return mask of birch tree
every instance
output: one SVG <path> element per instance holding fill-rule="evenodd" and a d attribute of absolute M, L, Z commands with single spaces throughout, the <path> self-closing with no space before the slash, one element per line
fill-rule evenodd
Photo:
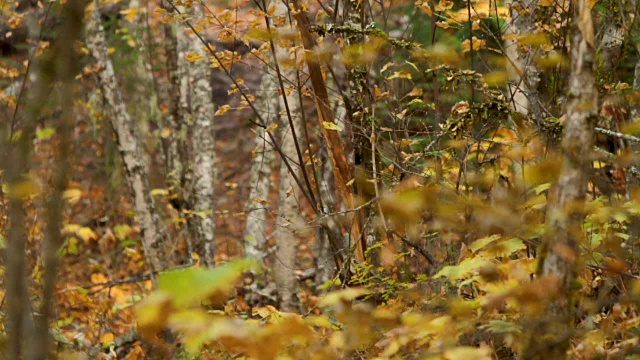
<path fill-rule="evenodd" d="M 170 200 L 178 210 L 182 210 L 189 195 L 183 190 L 187 187 L 186 181 L 185 166 L 188 166 L 188 155 L 186 144 L 188 79 L 186 75 L 188 62 L 184 59 L 186 52 L 186 34 L 182 31 L 178 31 L 175 22 L 167 22 L 163 25 L 165 54 L 167 61 L 167 71 L 169 79 L 165 97 L 168 104 L 168 111 L 164 129 L 163 143 L 165 159 L 165 165 L 170 193 Z M 163 9 L 170 13 L 174 11 L 166 1 L 162 1 Z"/>
<path fill-rule="evenodd" d="M 540 97 L 538 91 L 541 73 L 540 69 L 536 66 L 535 59 L 539 54 L 539 48 L 522 42 L 525 36 L 542 36 L 536 25 L 536 17 L 538 5 L 538 0 L 509 0 L 508 4 L 510 11 L 505 38 L 505 54 L 507 58 L 507 70 L 509 77 L 508 89 L 513 108 L 517 112 L 526 116 L 530 116 L 535 120 L 540 121 L 543 117 Z"/>
<path fill-rule="evenodd" d="M 197 254 L 203 264 L 209 266 L 213 264 L 215 247 L 214 238 L 215 223 L 213 186 L 215 177 L 215 147 L 213 127 L 214 109 L 210 79 L 210 67 L 208 61 L 198 61 L 189 65 L 188 71 L 190 108 L 192 120 L 191 136 L 192 152 L 192 206 L 193 214 L 189 218 L 190 227 L 194 233 L 191 242 L 191 250 Z M 188 51 L 192 53 L 198 53 L 206 57 L 206 53 L 202 50 L 203 44 L 201 39 L 195 34 L 188 34 Z M 199 19 L 204 17 L 203 6 L 195 2 L 190 9 L 190 15 Z"/>
<path fill-rule="evenodd" d="M 151 194 L 148 176 L 149 170 L 143 155 L 143 148 L 134 122 L 127 110 L 125 101 L 120 90 L 112 62 L 109 55 L 105 32 L 97 7 L 97 2 L 94 2 L 94 8 L 86 30 L 87 35 L 86 40 L 87 46 L 99 66 L 98 79 L 100 88 L 104 97 L 104 102 L 113 128 L 117 137 L 118 148 L 122 157 L 126 172 L 127 182 L 134 199 L 134 207 L 141 230 L 143 247 L 148 264 L 153 271 L 157 271 L 167 268 L 169 264 L 169 259 L 166 253 L 166 231 L 155 206 L 155 202 Z"/>
<path fill-rule="evenodd" d="M 573 325 L 573 307 L 572 298 L 577 269 L 576 260 L 579 256 L 579 245 L 583 236 L 582 230 L 583 210 L 591 160 L 587 154 L 591 153 L 594 141 L 593 130 L 598 114 L 598 96 L 595 77 L 595 53 L 594 48 L 595 38 L 591 12 L 586 0 L 579 0 L 573 27 L 571 47 L 571 67 L 562 143 L 563 157 L 562 168 L 547 214 L 547 233 L 544 245 L 540 252 L 538 276 L 549 278 L 551 283 L 557 283 L 557 293 L 546 308 L 545 315 L 531 331 L 528 344 L 523 353 L 522 359 L 554 359 L 565 358 Z"/>
<path fill-rule="evenodd" d="M 204 48 L 203 39 L 190 28 L 167 23 L 164 27 L 165 39 L 165 50 L 168 61 L 167 65 L 170 81 L 167 97 L 169 102 L 168 129 L 164 144 L 167 173 L 171 200 L 176 208 L 187 213 L 187 225 L 190 234 L 187 241 L 189 254 L 195 253 L 203 265 L 213 266 L 215 246 L 214 186 L 215 178 L 214 106 L 210 78 L 210 69 L 207 61 L 189 61 L 194 58 L 205 59 L 209 55 Z M 178 8 L 180 23 L 188 17 L 203 18 L 204 12 L 201 4 L 193 4 L 187 9 L 182 7 Z M 174 5 L 167 2 L 163 5 L 165 11 L 174 13 Z"/>
<path fill-rule="evenodd" d="M 297 158 L 302 131 L 301 107 L 298 89 L 291 89 L 280 80 L 280 108 L 289 121 L 284 124 L 282 130 L 281 154 L 280 181 L 278 195 L 278 213 L 275 232 L 277 251 L 274 271 L 282 308 L 287 311 L 293 309 L 296 281 L 295 277 L 297 240 L 295 230 L 299 225 L 300 210 L 295 188 L 295 182 L 293 176 L 298 176 L 303 170 L 303 163 L 293 169 L 297 173 L 292 175 L 284 162 Z M 278 61 L 286 60 L 295 62 L 296 52 L 289 52 L 286 47 L 276 46 L 275 51 L 276 65 Z M 282 72 L 279 76 L 291 80 L 297 78 L 295 67 L 283 67 Z"/>
<path fill-rule="evenodd" d="M 262 261 L 265 255 L 264 248 L 266 241 L 266 224 L 269 210 L 266 204 L 270 190 L 272 169 L 275 158 L 275 153 L 271 148 L 266 138 L 266 130 L 262 128 L 257 128 L 254 143 L 255 147 L 253 151 L 254 155 L 252 163 L 249 183 L 251 187 L 246 212 L 247 213 L 244 231 L 244 248 L 245 256 Z M 266 64 L 263 74 L 257 96 L 257 108 L 261 113 L 261 117 L 269 124 L 278 124 L 278 84 L 273 73 Z"/>
<path fill-rule="evenodd" d="M 329 280 L 333 274 L 335 269 L 335 264 L 330 243 L 329 235 L 324 227 L 318 226 L 316 229 L 316 234 L 314 246 L 315 264 L 315 276 L 316 284 L 323 284 Z M 322 203 L 324 207 L 323 213 L 330 213 L 336 203 L 332 192 L 335 186 L 330 164 L 325 151 L 323 151 L 320 161 L 321 162 L 320 169 L 321 186 L 319 190 L 319 194 L 322 198 Z"/>

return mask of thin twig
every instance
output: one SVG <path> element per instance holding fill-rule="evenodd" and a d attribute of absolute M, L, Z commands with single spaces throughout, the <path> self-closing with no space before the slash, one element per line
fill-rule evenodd
<path fill-rule="evenodd" d="M 372 199 L 354 208 L 326 214 L 310 221 L 308 222 L 310 223 L 317 222 L 329 217 L 337 216 L 341 215 L 345 215 L 352 212 L 356 212 L 371 205 L 374 202 L 378 200 L 378 198 L 372 198 Z"/>
<path fill-rule="evenodd" d="M 640 138 L 635 136 L 614 131 L 602 128 L 597 127 L 596 126 L 595 131 L 605 135 L 616 137 L 625 140 L 637 143 L 640 143 Z"/>

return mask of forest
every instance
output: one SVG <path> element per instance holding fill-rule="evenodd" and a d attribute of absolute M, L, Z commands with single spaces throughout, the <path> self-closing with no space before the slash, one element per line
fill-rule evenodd
<path fill-rule="evenodd" d="M 640 2 L 633 0 L 0 0 L 0 359 L 448 359 L 640 359 L 640 23 Z"/>

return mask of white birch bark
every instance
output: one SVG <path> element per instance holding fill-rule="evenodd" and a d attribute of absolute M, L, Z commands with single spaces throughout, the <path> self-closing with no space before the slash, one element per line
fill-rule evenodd
<path fill-rule="evenodd" d="M 325 284 L 333 275 L 335 268 L 335 262 L 333 256 L 329 237 L 325 229 L 320 226 L 316 227 L 316 233 L 314 246 L 315 262 L 315 281 L 317 285 Z M 329 213 L 335 209 L 335 201 L 333 191 L 335 188 L 331 165 L 327 155 L 323 154 L 324 155 L 321 159 L 322 163 L 319 168 L 320 182 L 319 196 L 322 196 L 323 213 Z"/>
<path fill-rule="evenodd" d="M 509 0 L 510 14 L 505 35 L 505 55 L 507 59 L 507 71 L 509 78 L 509 92 L 514 110 L 522 115 L 529 116 L 539 121 L 543 117 L 538 90 L 541 72 L 534 62 L 535 57 L 539 52 L 538 48 L 530 45 L 518 44 L 518 37 L 525 35 L 533 35 L 536 31 L 535 15 L 538 7 L 538 0 Z"/>
<path fill-rule="evenodd" d="M 168 267 L 169 260 L 165 252 L 166 232 L 159 215 L 156 210 L 154 200 L 151 195 L 148 177 L 148 168 L 143 155 L 143 149 L 138 136 L 135 124 L 126 108 L 126 104 L 119 89 L 117 80 L 112 63 L 108 55 L 108 48 L 104 29 L 102 25 L 99 13 L 96 7 L 92 14 L 91 20 L 87 26 L 87 46 L 100 67 L 98 74 L 99 82 L 112 126 L 117 136 L 118 148 L 124 163 L 128 185 L 134 198 L 134 207 L 141 230 L 143 247 L 147 262 L 154 272 Z"/>
<path fill-rule="evenodd" d="M 299 227 L 300 211 L 295 189 L 295 180 L 284 163 L 285 159 L 281 159 L 279 192 L 278 197 L 278 213 L 275 234 L 277 250 L 274 273 L 279 293 L 281 309 L 285 311 L 293 310 L 295 298 L 296 282 L 295 272 L 296 268 L 296 234 L 294 230 Z M 298 138 L 298 142 L 302 142 L 301 114 L 302 110 L 297 90 L 289 91 L 289 87 L 285 81 L 285 94 L 280 94 L 280 109 L 286 109 L 285 98 L 289 109 L 293 130 L 290 125 L 285 110 L 281 111 L 282 116 L 288 120 L 283 120 L 281 151 L 298 175 L 303 170 L 295 165 L 297 157 L 296 146 L 294 142 L 294 131 Z M 283 59 L 288 59 L 296 54 L 289 54 L 286 48 L 276 46 L 276 61 Z M 295 73 L 296 69 L 291 68 L 287 69 L 280 67 L 283 77 L 291 80 L 296 79 Z"/>
<path fill-rule="evenodd" d="M 155 90 L 150 53 L 146 38 L 147 28 L 147 10 L 144 4 L 139 0 L 131 0 L 129 4 L 130 9 L 137 11 L 134 18 L 127 28 L 132 38 L 134 47 L 137 51 L 135 71 L 137 74 L 137 84 L 136 82 L 137 95 L 141 106 L 136 106 L 136 113 L 140 120 L 138 122 L 142 138 L 145 139 L 148 131 L 148 121 L 152 121 L 159 122 L 161 117 L 158 102 L 158 97 Z"/>
<path fill-rule="evenodd" d="M 214 105 L 212 99 L 212 90 L 210 82 L 210 67 L 208 61 L 200 61 L 189 64 L 189 77 L 192 123 L 191 134 L 192 154 L 192 194 L 193 214 L 190 218 L 190 225 L 193 231 L 192 250 L 199 256 L 201 263 L 207 266 L 213 266 L 215 245 L 214 240 L 215 221 L 214 212 L 214 194 L 213 187 L 215 179 L 215 147 L 213 127 L 214 111 Z M 204 45 L 198 37 L 192 34 L 188 38 L 189 51 L 196 51 L 207 57 L 206 53 L 201 49 Z M 200 4 L 194 3 L 190 10 L 190 15 L 197 19 L 204 18 L 204 12 Z"/>
<path fill-rule="evenodd" d="M 256 132 L 254 155 L 249 182 L 251 187 L 246 212 L 246 219 L 244 233 L 244 248 L 245 256 L 262 262 L 265 255 L 264 248 L 266 241 L 266 226 L 268 211 L 267 201 L 269 196 L 272 170 L 275 157 L 275 153 L 266 140 L 265 129 L 259 128 Z M 267 126 L 278 123 L 278 84 L 274 75 L 267 65 L 265 66 L 257 98 L 257 107 L 261 117 L 265 120 Z"/>
<path fill-rule="evenodd" d="M 606 22 L 603 35 L 600 46 L 601 46 L 600 56 L 603 68 L 603 73 L 610 81 L 612 75 L 611 71 L 613 71 L 616 63 L 619 59 L 621 50 L 625 37 L 625 32 L 621 25 L 616 21 L 611 19 Z"/>

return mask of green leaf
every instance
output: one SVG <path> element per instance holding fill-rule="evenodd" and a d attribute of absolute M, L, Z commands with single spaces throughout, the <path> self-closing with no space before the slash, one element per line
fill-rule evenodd
<path fill-rule="evenodd" d="M 120 224 L 115 226 L 114 226 L 113 230 L 117 238 L 123 241 L 126 240 L 126 239 L 129 234 L 131 230 L 130 226 L 126 224 Z"/>
<path fill-rule="evenodd" d="M 168 294 L 173 301 L 174 305 L 178 307 L 183 307 L 199 303 L 207 297 L 216 293 L 227 291 L 233 287 L 244 271 L 248 270 L 255 266 L 255 262 L 248 259 L 234 260 L 211 269 L 192 268 L 162 272 L 158 278 L 158 288 L 160 292 Z"/>
<path fill-rule="evenodd" d="M 544 183 L 539 185 L 534 188 L 534 192 L 537 194 L 540 194 L 545 191 L 549 189 L 551 185 L 551 183 Z"/>
<path fill-rule="evenodd" d="M 482 257 L 475 257 L 463 260 L 459 265 L 455 266 L 446 266 L 443 268 L 436 274 L 432 277 L 436 278 L 444 276 L 446 278 L 450 281 L 457 280 L 465 278 L 469 275 L 475 270 L 491 264 L 491 262 L 489 259 Z"/>
<path fill-rule="evenodd" d="M 482 238 L 479 239 L 470 244 L 469 249 L 474 253 L 481 249 L 487 245 L 501 238 L 501 235 L 497 234 L 495 234 L 490 236 Z"/>
<path fill-rule="evenodd" d="M 121 241 L 120 245 L 123 247 L 132 247 L 137 245 L 137 242 L 134 240 L 128 239 L 124 239 L 126 240 Z"/>
<path fill-rule="evenodd" d="M 46 127 L 41 129 L 36 130 L 36 138 L 39 140 L 47 140 L 51 138 L 55 133 L 55 128 L 50 127 Z"/>
<path fill-rule="evenodd" d="M 499 320 L 492 320 L 487 324 L 481 326 L 481 329 L 484 329 L 495 334 L 521 333 L 521 330 L 519 326 L 513 323 L 507 321 Z"/>

